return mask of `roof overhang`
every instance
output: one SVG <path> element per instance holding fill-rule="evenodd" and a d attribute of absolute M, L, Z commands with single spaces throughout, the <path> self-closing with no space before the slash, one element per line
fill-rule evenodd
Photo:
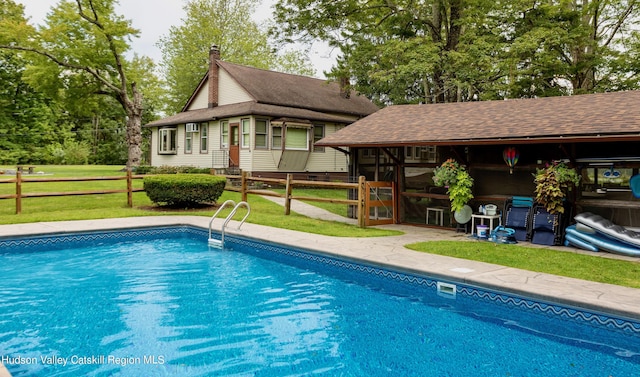
<path fill-rule="evenodd" d="M 495 101 L 464 102 L 422 105 L 398 105 L 390 106 L 359 120 L 335 133 L 328 135 L 317 143 L 318 146 L 333 147 L 361 147 L 427 145 L 480 145 L 515 144 L 577 143 L 596 142 L 640 141 L 640 91 L 627 91 L 569 96 Z"/>
<path fill-rule="evenodd" d="M 632 134 L 600 135 L 545 136 L 521 138 L 515 138 L 469 139 L 433 140 L 389 141 L 367 142 L 353 142 L 349 143 L 341 142 L 323 142 L 323 139 L 314 144 L 318 146 L 331 147 L 369 148 L 376 147 L 395 147 L 432 145 L 439 146 L 459 146 L 482 145 L 525 144 L 549 144 L 603 142 L 640 141 L 640 134 L 636 133 Z"/>
<path fill-rule="evenodd" d="M 187 111 L 176 114 L 172 116 L 148 123 L 143 127 L 157 127 L 177 125 L 193 122 L 195 123 L 212 121 L 239 116 L 247 116 L 249 115 L 301 120 L 301 122 L 321 122 L 343 124 L 350 124 L 355 120 L 351 117 L 324 113 L 303 109 L 263 104 L 252 101 L 240 103 Z"/>

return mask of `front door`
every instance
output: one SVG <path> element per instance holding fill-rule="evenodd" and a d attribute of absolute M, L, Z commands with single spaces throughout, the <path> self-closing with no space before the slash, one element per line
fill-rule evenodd
<path fill-rule="evenodd" d="M 228 126 L 230 127 L 229 132 L 230 133 L 229 138 L 230 138 L 229 143 L 229 167 L 240 167 L 239 160 L 239 123 L 232 123 Z"/>

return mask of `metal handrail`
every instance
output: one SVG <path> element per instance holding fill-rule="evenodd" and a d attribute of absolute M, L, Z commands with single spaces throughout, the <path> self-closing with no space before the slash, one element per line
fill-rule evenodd
<path fill-rule="evenodd" d="M 221 229 L 221 234 L 220 247 L 224 248 L 225 229 L 230 221 L 234 216 L 237 212 L 239 208 L 243 206 L 247 208 L 247 212 L 241 221 L 237 228 L 238 231 L 244 223 L 248 217 L 251 211 L 249 204 L 247 202 L 243 201 L 236 204 L 233 200 L 228 200 L 223 203 L 212 217 L 209 223 L 209 240 L 208 238 L 210 244 L 216 242 L 217 244 L 217 240 L 213 240 L 211 236 L 212 230 L 212 225 L 213 221 L 217 216 L 223 208 L 224 208 L 228 205 L 233 205 L 234 207 L 230 213 L 226 217 Z"/>
<path fill-rule="evenodd" d="M 223 248 L 224 246 L 225 228 L 229 222 L 233 217 L 241 206 L 245 206 L 247 208 L 247 212 L 241 221 L 236 230 L 240 230 L 241 226 L 242 226 L 249 215 L 251 211 L 250 207 L 248 203 L 244 201 L 242 201 L 237 204 L 231 212 L 226 218 L 221 230 L 221 243 Z"/>
<path fill-rule="evenodd" d="M 209 223 L 209 240 L 211 240 L 212 226 L 212 224 L 214 220 L 221 211 L 229 204 L 233 205 L 235 207 L 237 206 L 234 200 L 227 200 L 222 204 L 214 214 L 211 219 Z"/>

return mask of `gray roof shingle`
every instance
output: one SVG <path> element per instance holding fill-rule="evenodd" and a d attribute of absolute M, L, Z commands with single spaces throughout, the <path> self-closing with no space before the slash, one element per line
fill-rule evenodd
<path fill-rule="evenodd" d="M 340 95 L 340 88 L 338 83 L 309 77 L 259 69 L 230 63 L 218 60 L 218 65 L 227 72 L 259 103 L 308 109 L 317 111 L 348 114 L 363 116 L 371 114 L 378 110 L 378 107 L 365 97 L 358 95 L 352 91 L 348 99 Z"/>
<path fill-rule="evenodd" d="M 453 145 L 514 142 L 544 142 L 561 139 L 568 141 L 592 140 L 598 138 L 618 138 L 628 140 L 640 140 L 640 91 L 621 92 L 527 99 L 454 103 L 423 105 L 400 105 L 388 107 L 357 121 L 341 130 L 322 139 L 317 145 L 332 146 L 349 146 Z"/>
<path fill-rule="evenodd" d="M 145 127 L 152 127 L 173 125 L 191 122 L 202 122 L 227 117 L 247 115 L 255 115 L 298 118 L 313 121 L 349 124 L 356 118 L 364 117 L 377 111 L 378 107 L 365 97 L 351 91 L 349 98 L 344 98 L 340 93 L 339 84 L 309 77 L 259 69 L 230 63 L 222 61 L 217 61 L 218 66 L 226 71 L 255 101 L 225 105 L 211 108 L 186 111 L 146 124 Z M 207 73 L 196 90 L 200 89 L 208 80 Z"/>
<path fill-rule="evenodd" d="M 354 118 L 337 115 L 328 114 L 310 110 L 256 103 L 252 101 L 209 108 L 193 110 L 179 113 L 172 116 L 148 123 L 144 127 L 152 127 L 167 126 L 192 122 L 203 122 L 236 116 L 251 115 L 273 117 L 286 117 L 321 122 L 327 122 L 348 124 L 352 122 Z"/>

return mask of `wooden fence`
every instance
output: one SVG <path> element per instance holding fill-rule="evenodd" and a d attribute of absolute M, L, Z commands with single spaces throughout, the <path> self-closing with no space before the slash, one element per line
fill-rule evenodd
<path fill-rule="evenodd" d="M 231 185 L 227 185 L 226 190 L 241 192 L 242 201 L 246 201 L 248 193 L 266 196 L 280 197 L 285 199 L 285 215 L 290 215 L 291 200 L 298 200 L 337 203 L 356 206 L 358 224 L 361 228 L 366 226 L 366 215 L 365 206 L 367 190 L 365 177 L 360 176 L 357 183 L 329 182 L 314 181 L 294 180 L 292 174 L 288 174 L 286 179 L 252 177 L 243 172 L 241 176 L 233 175 L 224 175 L 228 180 L 240 180 L 240 186 L 236 187 Z M 303 187 L 334 188 L 347 189 L 353 189 L 357 191 L 357 199 L 337 199 L 299 196 L 293 195 L 293 190 L 294 186 Z M 280 194 L 267 190 L 254 188 L 250 188 L 250 182 L 257 182 L 275 184 L 280 185 L 285 187 L 285 194 Z"/>
<path fill-rule="evenodd" d="M 10 194 L 0 195 L 0 199 L 15 199 L 16 215 L 22 212 L 22 198 L 44 197 L 63 196 L 88 195 L 122 193 L 127 193 L 127 203 L 129 207 L 133 207 L 133 192 L 145 191 L 143 188 L 133 188 L 133 179 L 142 179 L 145 175 L 134 175 L 128 169 L 126 176 L 98 177 L 89 177 L 75 178 L 71 177 L 65 178 L 39 178 L 23 177 L 20 171 L 17 172 L 15 178 L 6 180 L 0 180 L 0 184 L 6 184 L 15 183 L 15 194 Z M 96 181 L 105 181 L 107 180 L 127 180 L 127 185 L 126 189 L 97 190 L 83 191 L 53 192 L 26 193 L 21 192 L 23 183 L 67 182 Z"/>
<path fill-rule="evenodd" d="M 364 177 L 359 177 L 358 183 L 327 182 L 294 180 L 292 175 L 288 174 L 286 179 L 264 178 L 249 177 L 244 171 L 241 176 L 226 175 L 226 179 L 242 181 L 238 188 L 228 184 L 225 190 L 241 192 L 242 201 L 247 201 L 248 193 L 260 195 L 285 198 L 285 215 L 290 215 L 291 199 L 299 200 L 336 203 L 354 205 L 357 210 L 358 226 L 366 227 L 366 213 L 365 206 L 367 190 Z M 127 203 L 128 207 L 133 207 L 133 192 L 145 191 L 143 188 L 133 188 L 133 179 L 143 179 L 145 175 L 134 175 L 128 170 L 126 176 L 67 178 L 41 178 L 24 177 L 19 170 L 14 179 L 0 180 L 0 184 L 8 184 L 15 183 L 15 194 L 0 194 L 0 199 L 15 199 L 16 214 L 20 214 L 22 210 L 22 198 L 86 195 L 92 195 L 122 193 L 127 193 Z M 105 181 L 108 180 L 127 180 L 127 189 L 91 190 L 79 191 L 22 193 L 22 183 L 72 182 L 93 181 Z M 293 195 L 294 186 L 303 187 L 354 189 L 357 193 L 357 199 L 336 199 L 299 196 Z M 261 182 L 281 185 L 285 187 L 285 194 L 279 194 L 269 190 L 250 189 L 249 182 Z"/>

